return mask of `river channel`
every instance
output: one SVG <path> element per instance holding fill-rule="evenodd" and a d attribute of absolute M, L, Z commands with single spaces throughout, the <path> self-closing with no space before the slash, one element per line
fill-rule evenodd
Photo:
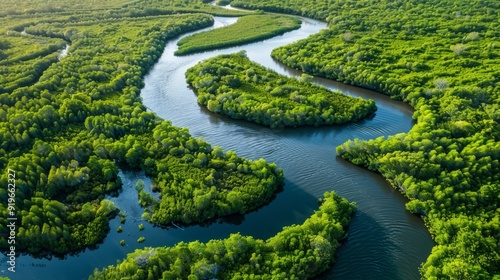
<path fill-rule="evenodd" d="M 312 79 L 315 83 L 351 95 L 375 100 L 378 110 L 373 118 L 354 123 L 332 127 L 273 129 L 216 115 L 199 106 L 194 93 L 187 87 L 184 74 L 188 68 L 200 61 L 219 54 L 245 50 L 250 59 L 288 76 L 300 76 L 300 72 L 289 68 L 273 60 L 269 55 L 272 49 L 307 37 L 327 27 L 323 22 L 302 18 L 303 22 L 300 29 L 266 40 L 241 46 L 180 57 L 172 55 L 177 48 L 176 43 L 182 36 L 168 43 L 159 61 L 145 78 L 145 86 L 141 92 L 144 105 L 164 119 L 171 120 L 174 125 L 188 128 L 193 136 L 203 138 L 213 145 L 237 152 L 241 156 L 251 159 L 265 158 L 268 162 L 275 162 L 284 170 L 285 180 L 284 190 L 270 204 L 239 219 L 206 225 L 181 228 L 160 229 L 140 220 L 142 210 L 137 203 L 137 193 L 133 187 L 140 178 L 149 186 L 151 181 L 140 172 L 120 172 L 124 186 L 118 195 L 107 197 L 128 215 L 121 234 L 115 231 L 120 224 L 118 217 L 110 222 L 111 230 L 104 242 L 96 247 L 62 259 L 38 259 L 28 256 L 22 256 L 17 259 L 18 266 L 15 274 L 9 273 L 10 279 L 86 279 L 95 268 L 102 268 L 113 264 L 137 248 L 148 246 L 170 246 L 182 241 L 222 239 L 236 232 L 258 238 L 266 239 L 276 234 L 284 226 L 301 223 L 318 208 L 317 200 L 324 192 L 333 190 L 350 201 L 356 202 L 357 210 L 348 231 L 348 239 L 337 252 L 337 262 L 333 268 L 316 279 L 420 279 L 418 268 L 430 253 L 433 243 L 421 219 L 405 210 L 406 199 L 394 189 L 378 174 L 356 166 L 337 157 L 334 148 L 352 138 L 370 139 L 409 131 L 413 125 L 412 115 L 413 111 L 407 104 L 394 101 L 381 94 L 319 78 Z M 215 17 L 215 28 L 235 23 L 236 18 Z M 135 240 L 144 235 L 146 241 L 140 244 Z M 145 230 L 140 232 L 137 226 L 144 223 Z M 119 243 L 123 239 L 127 245 L 122 247 Z M 5 269 L 4 260 L 0 269 Z"/>

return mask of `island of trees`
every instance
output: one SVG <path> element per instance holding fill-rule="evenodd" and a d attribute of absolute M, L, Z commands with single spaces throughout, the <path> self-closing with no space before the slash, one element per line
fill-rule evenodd
<path fill-rule="evenodd" d="M 332 192 L 327 192 L 321 201 L 321 205 L 317 211 L 301 225 L 295 225 L 283 228 L 283 230 L 267 240 L 254 239 L 253 237 L 234 234 L 224 240 L 212 240 L 206 243 L 195 241 L 188 243 L 181 242 L 172 247 L 163 247 L 139 249 L 131 253 L 116 265 L 110 266 L 100 271 L 96 269 L 89 279 L 122 279 L 126 278 L 135 279 L 298 279 L 308 279 L 328 269 L 333 263 L 335 259 L 335 253 L 345 235 L 345 232 L 355 208 L 354 204 Z"/>
<path fill-rule="evenodd" d="M 199 63 L 187 71 L 186 75 L 188 84 L 192 86 L 198 96 L 198 103 L 207 107 L 210 111 L 222 114 L 237 119 L 243 119 L 275 128 L 280 127 L 293 127 L 305 125 L 315 126 L 337 124 L 359 120 L 374 113 L 377 108 L 372 100 L 366 101 L 360 98 L 353 98 L 338 92 L 332 92 L 327 89 L 313 84 L 307 81 L 307 77 L 300 80 L 286 77 L 249 60 L 243 51 L 235 54 L 217 56 Z"/>
<path fill-rule="evenodd" d="M 429 279 L 498 279 L 500 275 L 500 214 L 498 207 L 500 200 L 500 26 L 498 19 L 499 1 L 434 0 L 419 2 L 403 0 L 373 2 L 366 0 L 347 1 L 307 0 L 238 0 L 231 2 L 234 6 L 303 15 L 329 22 L 329 29 L 294 44 L 276 49 L 272 54 L 274 58 L 294 68 L 316 75 L 375 90 L 411 104 L 415 109 L 416 124 L 410 132 L 369 141 L 351 140 L 336 149 L 340 156 L 355 163 L 380 172 L 411 201 L 407 203 L 407 209 L 422 216 L 436 244 L 421 270 L 422 276 Z"/>
<path fill-rule="evenodd" d="M 173 222 L 180 222 L 186 224 L 201 222 L 218 217 L 238 213 L 243 214 L 268 203 L 277 191 L 283 180 L 283 172 L 273 163 L 269 164 L 263 159 L 252 161 L 239 157 L 232 151 L 225 152 L 218 146 L 212 147 L 203 140 L 192 137 L 186 128 L 180 129 L 171 125 L 166 120 L 154 127 L 152 134 L 146 134 L 133 138 L 132 147 L 128 149 L 117 148 L 124 152 L 119 156 L 118 160 L 125 162 L 130 166 L 144 169 L 146 173 L 154 178 L 154 183 L 160 192 L 161 199 L 157 201 L 149 194 L 143 190 L 139 192 L 140 202 L 145 207 L 145 211 L 151 216 L 150 221 L 157 224 L 169 225 Z"/>
<path fill-rule="evenodd" d="M 248 15 L 239 18 L 236 23 L 220 28 L 198 33 L 185 37 L 178 41 L 179 50 L 175 51 L 175 55 L 184 55 L 197 52 L 234 46 L 262 40 L 276 36 L 292 30 L 300 28 L 301 22 L 299 18 L 280 15 L 272 15 L 264 14 L 262 15 Z"/>

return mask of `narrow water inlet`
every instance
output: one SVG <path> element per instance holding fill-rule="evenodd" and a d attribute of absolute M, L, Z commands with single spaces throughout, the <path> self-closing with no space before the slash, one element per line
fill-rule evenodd
<path fill-rule="evenodd" d="M 59 60 L 60 60 L 66 56 L 68 55 L 69 47 L 71 46 L 68 44 L 66 44 L 65 48 L 62 49 L 60 53 L 59 53 L 57 57 L 58 59 Z"/>

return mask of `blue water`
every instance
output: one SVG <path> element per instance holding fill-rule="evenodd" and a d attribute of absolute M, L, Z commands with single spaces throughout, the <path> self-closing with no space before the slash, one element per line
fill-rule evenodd
<path fill-rule="evenodd" d="M 136 182 L 141 178 L 149 188 L 151 181 L 140 172 L 120 172 L 124 185 L 117 197 L 109 197 L 127 216 L 122 233 L 117 233 L 116 229 L 120 224 L 118 217 L 110 222 L 111 230 L 104 242 L 93 249 L 60 259 L 35 259 L 29 256 L 22 256 L 17 259 L 18 270 L 15 274 L 2 272 L 13 279 L 86 279 L 95 268 L 102 268 L 114 264 L 135 249 L 147 246 L 170 246 L 180 241 L 205 240 L 224 238 L 235 232 L 266 239 L 277 233 L 284 226 L 302 223 L 317 207 L 317 199 L 326 191 L 334 190 L 349 200 L 357 203 L 357 210 L 348 232 L 349 239 L 338 249 L 337 261 L 333 269 L 321 275 L 318 279 L 419 279 L 418 267 L 430 253 L 433 243 L 421 219 L 404 210 L 406 199 L 389 185 L 380 175 L 353 165 L 337 157 L 335 151 L 336 146 L 352 138 L 369 139 L 409 131 L 413 124 L 411 107 L 395 101 L 377 93 L 315 77 L 314 82 L 329 88 L 341 90 L 347 94 L 376 100 L 378 111 L 374 117 L 360 122 L 332 127 L 281 129 L 276 130 L 241 121 L 232 120 L 209 112 L 197 104 L 195 94 L 186 86 L 184 72 L 199 61 L 220 54 L 245 50 L 251 59 L 286 75 L 300 76 L 300 72 L 288 68 L 273 60 L 269 55 L 272 49 L 306 37 L 326 27 L 325 23 L 304 18 L 301 29 L 267 40 L 242 46 L 181 57 L 172 56 L 177 47 L 175 39 L 167 45 L 161 58 L 145 79 L 145 86 L 141 93 L 145 105 L 164 119 L 172 120 L 174 125 L 188 128 L 194 137 L 202 137 L 210 143 L 236 152 L 241 156 L 251 159 L 264 158 L 284 169 L 286 179 L 284 189 L 270 204 L 256 211 L 229 221 L 221 221 L 208 225 L 183 228 L 160 229 L 140 220 L 142 210 L 137 203 Z M 233 23 L 237 19 L 216 17 L 215 28 Z M 140 244 L 135 241 L 142 235 L 147 240 Z M 145 231 L 139 231 L 138 226 L 143 222 Z M 6 262 L 2 261 L 1 270 L 7 269 Z M 122 247 L 119 243 L 123 239 L 127 245 Z"/>

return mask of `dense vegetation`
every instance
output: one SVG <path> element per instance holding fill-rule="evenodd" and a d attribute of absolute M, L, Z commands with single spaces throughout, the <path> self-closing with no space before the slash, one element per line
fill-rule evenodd
<path fill-rule="evenodd" d="M 308 279 L 328 269 L 334 261 L 335 252 L 345 233 L 355 206 L 332 192 L 326 194 L 319 209 L 301 225 L 295 225 L 283 228 L 279 233 L 265 241 L 238 234 L 232 234 L 229 238 L 222 240 L 212 240 L 206 243 L 201 243 L 197 241 L 186 243 L 182 242 L 172 247 L 147 248 L 136 251 L 127 255 L 125 259 L 115 266 L 110 266 L 100 271 L 96 270 L 90 279 L 227 279 Z"/>
<path fill-rule="evenodd" d="M 186 72 L 187 81 L 194 89 L 198 96 L 198 103 L 204 105 L 211 111 L 223 114 L 236 119 L 243 119 L 272 127 L 292 127 L 304 125 L 312 125 L 316 126 L 336 124 L 359 120 L 375 112 L 376 107 L 374 102 L 346 96 L 339 92 L 332 92 L 327 89 L 307 82 L 307 76 L 301 81 L 281 75 L 275 72 L 249 60 L 244 52 L 234 54 L 218 56 L 199 63 Z"/>
<path fill-rule="evenodd" d="M 225 9 L 209 4 L 211 1 L 199 0 L 171 0 L 167 1 L 157 0 L 133 0 L 129 1 L 117 0 L 108 0 L 104 1 L 96 0 L 67 0 L 63 1 L 59 0 L 24 0 L 20 2 L 16 0 L 3 0 L 1 4 L 0 16 L 12 23 L 12 19 L 19 22 L 20 18 L 28 20 L 46 18 L 49 20 L 53 19 L 55 14 L 62 17 L 58 18 L 62 22 L 73 21 L 77 17 L 83 16 L 91 20 L 96 19 L 153 16 L 169 14 L 188 13 L 206 13 L 214 15 L 227 16 L 233 16 L 246 15 L 249 13 Z"/>
<path fill-rule="evenodd" d="M 212 19 L 200 14 L 175 16 L 171 14 L 203 11 L 220 15 L 240 14 L 196 1 L 144 1 L 44 0 L 15 1 L 4 0 L 0 5 L 0 201 L 7 201 L 7 168 L 16 170 L 16 216 L 19 220 L 16 248 L 38 253 L 47 251 L 62 253 L 87 247 L 103 239 L 108 229 L 108 219 L 116 213 L 115 207 L 103 195 L 119 188 L 118 165 L 143 169 L 153 175 L 162 195 L 162 201 L 156 201 L 143 192 L 139 198 L 154 222 L 165 224 L 175 219 L 187 223 L 250 208 L 241 197 L 254 199 L 260 203 L 268 198 L 281 178 L 280 171 L 262 161 L 249 162 L 189 136 L 186 130 L 175 128 L 144 109 L 138 96 L 143 76 L 158 58 L 167 39 L 180 33 L 211 25 Z M 368 141 L 353 140 L 337 148 L 339 155 L 355 163 L 380 172 L 409 198 L 408 209 L 422 215 L 437 245 L 422 268 L 423 277 L 433 279 L 491 279 L 500 276 L 500 188 L 499 184 L 500 136 L 499 56 L 500 48 L 499 3 L 494 1 L 436 0 L 423 1 L 315 0 L 237 0 L 234 5 L 298 14 L 329 21 L 330 28 L 308 39 L 275 51 L 272 56 L 291 66 L 309 73 L 376 90 L 405 101 L 415 107 L 417 124 L 409 133 Z M 7 248 L 7 208 L 0 203 L 0 248 Z M 214 263 L 195 263 L 193 272 L 210 273 Z M 69 56 L 58 61 L 59 50 L 67 43 L 71 44 Z M 136 272 L 134 265 L 149 264 L 142 255 L 130 265 Z M 290 264 L 279 260 L 264 267 L 279 267 Z M 193 205 L 203 213 L 178 211 Z M 252 182 L 250 189 L 241 189 L 240 184 L 246 181 Z M 185 243 L 178 250 L 192 252 Z M 177 196 L 181 201 L 169 200 L 168 195 Z M 185 178 L 175 174 L 189 174 L 194 178 Z M 296 260 L 304 259 L 298 250 Z M 235 241 L 248 239 L 236 235 Z"/>
<path fill-rule="evenodd" d="M 204 8 L 206 4 L 175 1 L 175 8 L 143 9 L 141 5 L 148 1 L 132 2 L 122 7 L 119 1 L 84 1 L 87 5 L 82 6 L 73 1 L 68 11 L 64 5 L 54 8 L 59 1 L 32 0 L 27 7 L 15 1 L 1 1 L 0 6 L 1 15 L 0 45 L 0 201 L 0 249 L 8 248 L 8 206 L 8 169 L 15 170 L 15 205 L 13 214 L 17 219 L 16 251 L 40 254 L 51 253 L 61 254 L 86 248 L 102 241 L 109 229 L 108 221 L 118 212 L 113 203 L 104 199 L 104 195 L 120 188 L 119 167 L 145 170 L 152 177 L 162 195 L 161 201 L 154 201 L 145 194 L 140 195 L 141 203 L 146 206 L 151 221 L 167 225 L 170 221 L 195 222 L 231 213 L 243 213 L 267 203 L 282 180 L 281 171 L 273 164 L 267 164 L 264 160 L 250 161 L 190 136 L 186 129 L 177 128 L 158 118 L 141 104 L 139 95 L 143 77 L 160 56 L 167 40 L 182 33 L 213 25 L 213 18 L 206 14 L 167 15 L 185 10 L 191 11 Z M 66 44 L 70 45 L 68 56 L 58 59 L 61 50 Z M 229 13 L 219 7 L 211 6 L 206 10 Z"/>
<path fill-rule="evenodd" d="M 500 24 L 498 17 L 500 1 L 433 0 L 421 2 L 407 0 L 385 1 L 352 0 L 348 1 L 302 0 L 279 1 L 275 0 L 237 0 L 231 4 L 236 6 L 298 14 L 328 21 L 331 28 L 307 39 L 273 51 L 273 57 L 293 67 L 309 73 L 376 90 L 409 103 L 416 109 L 414 116 L 417 122 L 410 132 L 369 141 L 350 141 L 337 148 L 338 155 L 355 163 L 380 172 L 409 198 L 407 209 L 422 216 L 437 244 L 421 269 L 422 277 L 432 279 L 488 279 L 500 277 L 500 174 L 500 63 Z"/>
<path fill-rule="evenodd" d="M 151 134 L 145 135 L 136 141 L 121 159 L 133 167 L 142 166 L 146 173 L 153 176 L 155 184 L 160 189 L 161 201 L 155 201 L 145 190 L 139 193 L 141 205 L 147 206 L 146 211 L 151 213 L 151 221 L 158 224 L 167 225 L 171 222 L 181 222 L 186 224 L 203 221 L 216 217 L 237 213 L 242 214 L 259 207 L 270 201 L 283 180 L 282 170 L 277 168 L 275 164 L 269 164 L 263 159 L 251 161 L 238 157 L 233 151 L 224 152 L 219 146 L 212 147 L 201 139 L 196 139 L 189 135 L 188 130 L 174 127 L 165 121 L 154 128 Z"/>
<path fill-rule="evenodd" d="M 0 93 L 11 92 L 15 89 L 20 87 L 29 85 L 35 82 L 41 75 L 44 70 L 50 65 L 58 61 L 58 51 L 67 44 L 62 39 L 45 38 L 41 38 L 27 34 L 23 36 L 19 33 L 11 32 L 8 37 L 4 37 L 0 43 Z"/>
<path fill-rule="evenodd" d="M 239 18 L 237 22 L 228 26 L 207 31 L 191 35 L 179 40 L 177 44 L 180 48 L 174 53 L 177 55 L 184 55 L 196 52 L 239 45 L 251 42 L 258 41 L 276 36 L 292 30 L 300 28 L 301 20 L 294 17 L 275 15 L 249 15 Z"/>

